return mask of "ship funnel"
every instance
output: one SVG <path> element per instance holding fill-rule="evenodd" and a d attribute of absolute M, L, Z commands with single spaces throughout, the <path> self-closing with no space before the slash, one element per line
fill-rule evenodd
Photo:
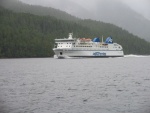
<path fill-rule="evenodd" d="M 72 39 L 73 33 L 69 33 L 69 38 L 67 39 Z"/>
<path fill-rule="evenodd" d="M 113 41 L 112 37 L 107 37 L 106 41 L 105 42 L 105 43 L 109 43 L 112 44 L 113 42 Z"/>
<path fill-rule="evenodd" d="M 100 41 L 99 37 L 95 37 L 93 40 L 93 42 L 100 42 Z"/>

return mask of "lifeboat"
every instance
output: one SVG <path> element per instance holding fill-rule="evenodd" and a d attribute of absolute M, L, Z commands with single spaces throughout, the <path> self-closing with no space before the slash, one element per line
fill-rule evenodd
<path fill-rule="evenodd" d="M 80 38 L 80 41 L 87 42 L 91 41 L 91 39 L 89 38 Z"/>

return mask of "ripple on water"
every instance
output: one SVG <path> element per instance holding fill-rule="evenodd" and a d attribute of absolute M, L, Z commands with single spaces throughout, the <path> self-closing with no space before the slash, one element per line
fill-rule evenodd
<path fill-rule="evenodd" d="M 31 59 L 5 59 L 5 61 L 0 60 L 0 112 L 5 113 L 20 113 L 24 112 L 37 113 L 149 113 L 150 103 L 150 76 L 149 78 L 150 68 L 149 70 L 150 64 L 147 62 L 150 62 L 149 58 L 132 58 L 131 57 L 118 59 L 117 58 L 105 59 L 69 59 L 59 60 L 47 58 Z"/>

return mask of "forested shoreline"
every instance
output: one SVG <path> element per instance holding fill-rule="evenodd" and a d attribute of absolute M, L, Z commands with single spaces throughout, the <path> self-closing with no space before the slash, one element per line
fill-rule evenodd
<path fill-rule="evenodd" d="M 54 39 L 57 38 L 62 38 L 67 37 L 69 32 L 73 32 L 75 37 L 84 37 L 93 38 L 98 36 L 100 37 L 103 35 L 105 38 L 111 35 L 113 37 L 114 41 L 122 45 L 124 49 L 125 54 L 132 54 L 149 55 L 150 53 L 150 43 L 145 41 L 145 40 L 139 38 L 118 27 L 113 25 L 100 22 L 91 20 L 79 20 L 75 22 L 71 21 L 64 20 L 58 19 L 54 17 L 48 16 L 40 16 L 27 13 L 18 13 L 5 9 L 2 7 L 0 7 L 0 58 L 14 58 L 35 57 L 52 57 L 54 54 L 52 50 L 52 49 L 54 45 Z"/>

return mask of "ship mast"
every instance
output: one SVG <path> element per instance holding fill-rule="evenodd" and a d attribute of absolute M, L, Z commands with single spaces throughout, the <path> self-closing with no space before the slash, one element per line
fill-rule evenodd
<path fill-rule="evenodd" d="M 103 34 L 102 36 L 102 44 L 103 42 Z"/>

